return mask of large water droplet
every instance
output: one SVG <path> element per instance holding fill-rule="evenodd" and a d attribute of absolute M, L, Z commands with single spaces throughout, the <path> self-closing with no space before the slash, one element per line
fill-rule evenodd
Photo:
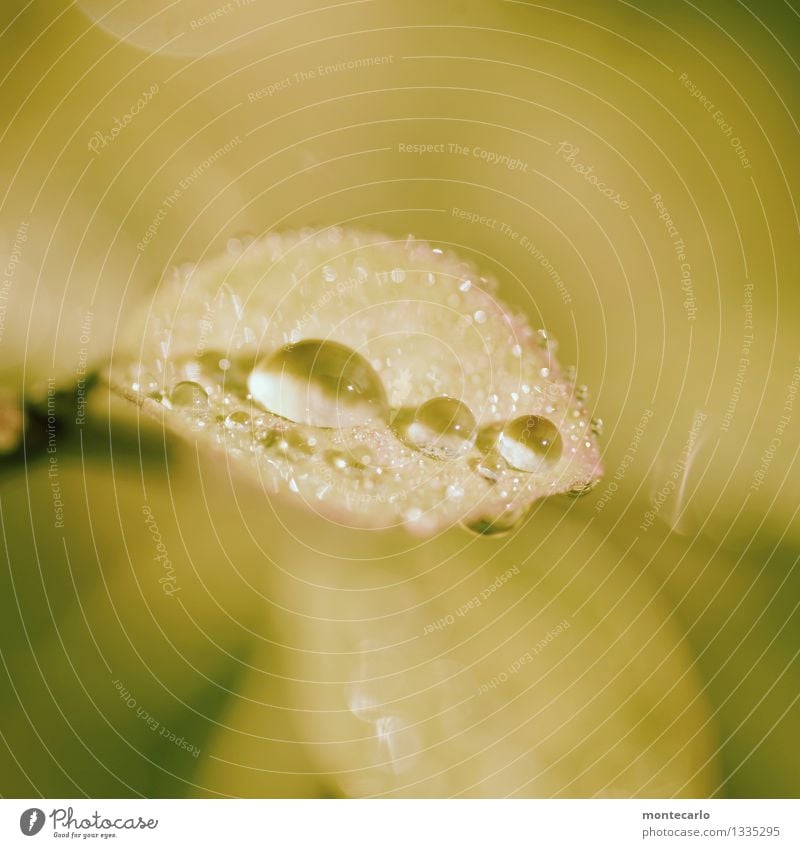
<path fill-rule="evenodd" d="M 525 472 L 535 472 L 544 470 L 558 461 L 562 452 L 562 442 L 558 427 L 547 419 L 537 416 L 522 416 L 508 423 L 503 429 L 496 446 L 501 455 L 512 467 Z"/>
<path fill-rule="evenodd" d="M 367 360 L 355 351 L 335 342 L 307 340 L 285 347 L 260 362 L 251 373 L 247 382 L 252 398 L 270 412 L 293 421 L 317 427 L 350 427 L 388 418 L 388 406 L 382 381 Z"/>
<path fill-rule="evenodd" d="M 423 452 L 436 458 L 449 459 L 464 453 L 473 447 L 476 436 L 476 421 L 469 408 L 461 402 L 453 398 L 443 396 L 430 399 L 416 409 L 403 434 L 405 440 L 414 447 Z"/>
<path fill-rule="evenodd" d="M 208 407 L 208 396 L 205 390 L 198 383 L 191 381 L 181 381 L 175 385 L 170 394 L 170 401 L 173 407 L 183 408 L 188 410 L 201 411 Z"/>

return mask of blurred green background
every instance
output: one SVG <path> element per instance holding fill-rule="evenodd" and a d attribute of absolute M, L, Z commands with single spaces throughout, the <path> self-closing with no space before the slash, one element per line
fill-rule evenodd
<path fill-rule="evenodd" d="M 800 82 L 800 11 L 791 4 L 646 2 L 263 2 L 132 2 L 11 2 L 0 9 L 0 428 L 7 451 L 0 480 L 4 564 L 0 572 L 0 793 L 7 796 L 687 795 L 796 797 L 800 790 L 799 554 L 800 290 L 797 280 Z M 500 280 L 500 294 L 558 340 L 560 356 L 592 390 L 590 406 L 604 420 L 606 479 L 587 498 L 540 503 L 522 529 L 502 540 L 474 539 L 457 529 L 422 543 L 396 534 L 344 533 L 250 490 L 222 464 L 169 441 L 158 428 L 114 407 L 105 388 L 74 385 L 113 357 L 119 324 L 154 291 L 166 268 L 211 256 L 240 234 L 343 223 L 453 246 Z M 424 631 L 515 566 L 519 572 L 478 609 L 429 634 Z M 520 671 L 507 670 L 564 619 L 570 627 Z M 173 569 L 166 574 L 141 506 L 149 506 Z M 59 427 L 47 453 L 48 386 Z M 28 408 L 24 444 L 17 444 L 16 408 Z M 503 672 L 509 680 L 476 694 Z M 439 152 L 402 152 L 421 143 Z M 471 224 L 455 208 L 486 219 Z"/>

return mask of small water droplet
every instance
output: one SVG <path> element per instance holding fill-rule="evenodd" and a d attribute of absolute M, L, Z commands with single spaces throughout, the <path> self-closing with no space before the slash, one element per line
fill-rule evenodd
<path fill-rule="evenodd" d="M 576 387 L 574 393 L 575 397 L 579 400 L 584 401 L 588 399 L 590 391 L 588 385 L 581 385 Z"/>
<path fill-rule="evenodd" d="M 542 329 L 537 330 L 535 337 L 537 344 L 542 348 L 547 348 L 549 343 L 549 336 L 546 330 Z"/>
<path fill-rule="evenodd" d="M 149 372 L 142 370 L 136 375 L 130 387 L 137 393 L 150 396 L 158 393 L 158 380 Z"/>
<path fill-rule="evenodd" d="M 590 420 L 589 424 L 591 432 L 595 435 L 599 437 L 603 436 L 604 428 L 604 422 L 602 418 L 596 417 Z"/>
<path fill-rule="evenodd" d="M 558 427 L 547 419 L 537 416 L 522 416 L 506 424 L 497 442 L 497 449 L 512 467 L 522 471 L 531 472 L 541 471 L 559 460 L 562 452 L 562 442 Z"/>
<path fill-rule="evenodd" d="M 461 402 L 453 398 L 442 396 L 430 399 L 417 408 L 401 435 L 406 442 L 417 449 L 435 458 L 446 459 L 455 457 L 471 449 L 475 442 L 476 432 L 476 421 L 469 408 Z"/>
<path fill-rule="evenodd" d="M 175 364 L 177 373 L 185 380 L 197 383 L 203 387 L 209 394 L 225 391 L 243 391 L 245 387 L 247 374 L 252 366 L 252 355 L 241 359 L 233 359 L 218 351 L 208 351 L 197 356 L 179 360 Z"/>
<path fill-rule="evenodd" d="M 528 513 L 528 507 L 517 507 L 509 506 L 495 515 L 490 511 L 483 512 L 463 522 L 463 526 L 469 531 L 478 535 L 495 536 L 506 535 L 522 524 Z"/>
<path fill-rule="evenodd" d="M 173 407 L 178 407 L 199 411 L 208 408 L 208 396 L 205 390 L 198 383 L 191 381 L 181 381 L 175 385 L 170 394 L 170 400 Z"/>
<path fill-rule="evenodd" d="M 228 430 L 239 431 L 246 430 L 250 425 L 251 419 L 249 414 L 241 410 L 233 411 L 225 418 L 224 425 Z"/>
<path fill-rule="evenodd" d="M 368 361 L 354 350 L 334 342 L 308 340 L 283 348 L 262 360 L 252 371 L 248 380 L 248 386 L 254 400 L 270 412 L 293 421 L 317 427 L 350 427 L 376 420 L 385 420 L 388 416 L 388 405 L 382 382 Z"/>
<path fill-rule="evenodd" d="M 352 457 L 345 452 L 334 450 L 330 450 L 325 453 L 325 459 L 328 464 L 339 470 L 343 470 L 349 467 L 352 463 Z"/>
<path fill-rule="evenodd" d="M 481 310 L 477 310 L 474 314 L 474 319 L 476 323 L 481 324 L 485 323 L 487 319 L 487 315 L 485 311 Z"/>
<path fill-rule="evenodd" d="M 335 282 L 337 278 L 337 273 L 335 269 L 329 265 L 324 266 L 322 271 L 323 277 L 326 282 Z"/>
<path fill-rule="evenodd" d="M 585 496 L 593 490 L 600 482 L 600 478 L 595 478 L 595 479 L 578 483 L 574 485 L 572 489 L 567 493 L 570 497 L 577 498 Z"/>

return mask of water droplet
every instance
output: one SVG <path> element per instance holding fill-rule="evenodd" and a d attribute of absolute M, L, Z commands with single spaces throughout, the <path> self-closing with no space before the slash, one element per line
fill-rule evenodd
<path fill-rule="evenodd" d="M 325 458 L 328 464 L 339 470 L 344 470 L 352 464 L 352 457 L 342 451 L 330 450 L 325 453 Z"/>
<path fill-rule="evenodd" d="M 368 361 L 354 350 L 334 342 L 306 340 L 297 344 L 284 347 L 261 361 L 249 375 L 248 386 L 253 398 L 267 410 L 287 419 L 317 427 L 350 427 L 376 420 L 385 420 L 388 416 L 388 406 L 382 382 Z"/>
<path fill-rule="evenodd" d="M 237 392 L 245 390 L 247 374 L 252 366 L 252 355 L 241 359 L 233 359 L 218 351 L 207 351 L 198 356 L 180 360 L 175 363 L 177 374 L 184 379 L 201 385 L 209 394 L 229 390 Z"/>
<path fill-rule="evenodd" d="M 593 490 L 600 482 L 600 478 L 596 478 L 592 480 L 585 481 L 575 484 L 571 490 L 567 493 L 570 497 L 577 498 L 585 496 Z"/>
<path fill-rule="evenodd" d="M 402 438 L 413 447 L 435 458 L 446 459 L 455 457 L 471 449 L 475 442 L 476 432 L 476 421 L 469 408 L 461 402 L 453 398 L 442 396 L 430 399 L 417 408 L 401 433 Z"/>
<path fill-rule="evenodd" d="M 465 492 L 462 486 L 455 483 L 448 486 L 446 492 L 448 499 L 455 500 L 459 500 L 464 497 Z"/>
<path fill-rule="evenodd" d="M 241 410 L 237 410 L 229 414 L 224 421 L 224 426 L 229 430 L 238 431 L 242 431 L 246 429 L 250 426 L 251 419 L 249 414 Z"/>
<path fill-rule="evenodd" d="M 137 393 L 150 396 L 158 393 L 158 381 L 150 372 L 144 371 L 140 371 L 135 377 L 130 387 Z"/>
<path fill-rule="evenodd" d="M 191 381 L 181 381 L 175 385 L 170 394 L 170 400 L 173 407 L 179 407 L 187 409 L 199 411 L 208 407 L 208 396 L 205 390 L 198 383 Z"/>
<path fill-rule="evenodd" d="M 512 467 L 522 471 L 531 472 L 541 471 L 559 460 L 562 452 L 562 441 L 558 428 L 550 420 L 537 416 L 522 416 L 508 423 L 504 428 L 497 442 L 497 448 L 503 457 Z"/>
<path fill-rule="evenodd" d="M 515 507 L 509 506 L 498 514 L 494 514 L 490 511 L 486 511 L 463 522 L 463 526 L 468 530 L 478 535 L 495 536 L 504 535 L 512 531 L 522 524 L 528 513 L 528 507 Z"/>
<path fill-rule="evenodd" d="M 337 278 L 337 271 L 331 266 L 328 265 L 324 266 L 322 271 L 323 277 L 326 282 L 335 282 Z"/>
<path fill-rule="evenodd" d="M 588 386 L 584 385 L 576 386 L 574 393 L 575 397 L 579 400 L 584 401 L 588 399 L 590 391 Z"/>
<path fill-rule="evenodd" d="M 485 323 L 487 319 L 487 315 L 485 311 L 481 310 L 477 310 L 474 314 L 474 319 L 476 323 L 481 324 Z"/>

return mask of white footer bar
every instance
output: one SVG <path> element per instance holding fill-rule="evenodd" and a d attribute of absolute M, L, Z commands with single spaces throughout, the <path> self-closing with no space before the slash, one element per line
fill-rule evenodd
<path fill-rule="evenodd" d="M 0 846 L 65 843 L 166 846 L 212 845 L 233 846 L 315 846 L 353 848 L 424 848 L 428 846 L 508 848 L 539 846 L 581 846 L 622 848 L 635 845 L 666 846 L 771 846 L 781 848 L 800 846 L 800 800 L 699 800 L 695 801 L 567 800 L 407 800 L 51 800 L 0 800 Z"/>

